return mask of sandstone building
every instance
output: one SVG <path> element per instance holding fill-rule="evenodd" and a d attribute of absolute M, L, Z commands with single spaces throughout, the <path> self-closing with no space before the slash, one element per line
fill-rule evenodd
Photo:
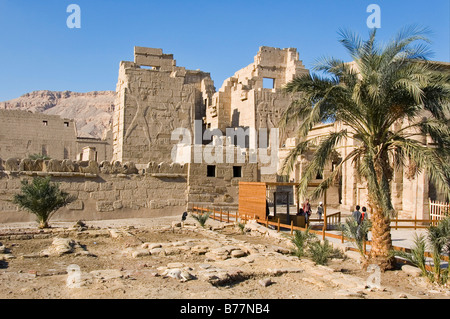
<path fill-rule="evenodd" d="M 112 155 L 112 136 L 111 132 L 106 132 L 103 138 L 78 137 L 77 127 L 75 121 L 71 119 L 63 118 L 59 116 L 20 110 L 6 110 L 0 109 L 0 158 L 6 159 L 11 158 L 23 159 L 36 154 L 44 155 L 52 159 L 88 160 L 82 157 L 84 147 L 91 149 L 91 159 L 98 161 L 110 160 Z"/>
<path fill-rule="evenodd" d="M 172 54 L 165 54 L 161 49 L 134 47 L 134 62 L 120 61 L 113 118 L 113 127 L 109 137 L 102 140 L 77 138 L 75 125 L 70 120 L 28 113 L 1 113 L 14 111 L 0 111 L 0 221 L 13 220 L 19 216 L 8 200 L 19 191 L 21 180 L 37 176 L 51 176 L 78 200 L 62 210 L 61 219 L 139 217 L 167 214 L 179 214 L 192 204 L 234 210 L 238 207 L 239 182 L 274 182 L 283 178 L 293 182 L 299 181 L 313 151 L 300 156 L 290 176 L 279 176 L 279 169 L 284 158 L 295 145 L 294 127 L 288 127 L 280 133 L 277 145 L 271 144 L 271 131 L 263 139 L 248 134 L 250 129 L 256 131 L 277 128 L 281 115 L 295 96 L 283 94 L 282 87 L 295 77 L 309 73 L 300 60 L 296 49 L 260 48 L 253 62 L 226 80 L 217 93 L 209 73 L 177 66 Z M 427 218 L 427 199 L 430 195 L 427 177 L 422 175 L 415 179 L 408 178 L 406 172 L 396 172 L 392 185 L 395 207 L 403 217 Z M 358 180 L 350 164 L 343 169 L 342 178 L 327 191 L 327 205 L 350 212 L 356 204 L 364 205 L 368 197 L 364 182 Z M 269 154 L 276 156 L 275 170 L 265 174 L 266 164 L 250 161 L 253 146 Z M 314 182 L 318 182 L 329 174 L 350 149 L 352 141 L 346 141 L 342 151 L 331 158 L 324 171 Z M 311 131 L 311 137 L 324 135 L 336 129 L 340 123 L 319 125 Z M 179 147 L 179 141 L 173 138 L 173 132 L 180 127 L 189 133 L 190 139 L 183 147 Z M 31 153 L 47 153 L 54 160 L 41 162 L 24 159 Z M 214 161 L 208 161 L 207 155 L 211 147 L 215 150 L 210 154 Z M 244 132 L 244 141 L 233 133 Z M 216 150 L 232 150 L 222 155 Z M 267 201 L 271 200 L 271 194 L 267 192 Z M 244 160 L 236 161 L 240 155 Z"/>
<path fill-rule="evenodd" d="M 75 159 L 77 151 L 76 146 L 76 128 L 73 120 L 64 119 L 59 116 L 13 110 L 0 110 L 0 158 L 6 159 L 12 157 L 25 158 L 32 154 L 40 154 L 59 159 Z"/>

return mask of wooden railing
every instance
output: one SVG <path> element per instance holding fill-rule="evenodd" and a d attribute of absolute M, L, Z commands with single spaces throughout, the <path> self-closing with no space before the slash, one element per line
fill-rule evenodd
<path fill-rule="evenodd" d="M 396 229 L 394 230 L 403 229 L 425 229 L 429 227 L 431 225 L 438 225 L 436 224 L 440 221 L 439 220 L 433 219 L 402 219 L 394 218 L 396 219 L 391 219 L 391 228 Z M 408 223 L 411 225 L 399 225 L 399 223 Z"/>
<path fill-rule="evenodd" d="M 266 218 L 265 220 L 259 219 L 254 215 L 236 212 L 232 213 L 228 211 L 217 210 L 208 208 L 194 206 L 191 211 L 202 214 L 209 212 L 211 213 L 210 218 L 224 222 L 241 222 L 245 223 L 250 220 L 256 220 L 256 222 L 267 227 L 272 226 L 279 232 L 283 229 L 286 229 L 290 231 L 291 236 L 295 230 L 306 231 L 307 228 L 296 226 L 293 225 L 293 219 L 290 225 L 281 223 L 279 218 L 275 221 L 270 221 Z M 309 233 L 315 233 L 325 239 L 326 237 L 338 239 L 343 243 L 346 241 L 355 241 L 351 238 L 345 237 L 342 232 L 339 234 L 328 232 L 324 229 L 320 230 L 309 229 Z M 415 225 L 395 226 L 398 228 L 425 228 L 429 226 L 419 225 L 419 223 L 435 223 L 436 220 L 403 219 L 394 219 L 390 222 L 409 222 L 413 221 Z M 341 212 L 326 216 L 330 218 L 336 223 L 341 221 Z M 401 251 L 412 252 L 409 248 L 393 246 L 393 249 Z M 368 240 L 364 242 L 364 252 L 366 255 L 367 251 L 366 246 L 371 246 L 372 242 Z M 425 256 L 431 258 L 434 256 L 430 253 L 425 251 Z M 443 256 L 442 260 L 449 262 L 449 256 Z M 323 221 L 323 219 L 310 219 L 310 221 Z M 355 248 L 349 247 L 350 250 L 356 250 Z"/>

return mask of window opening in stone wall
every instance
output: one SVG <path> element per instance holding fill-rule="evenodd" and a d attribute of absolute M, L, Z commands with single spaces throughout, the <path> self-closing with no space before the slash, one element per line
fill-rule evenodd
<path fill-rule="evenodd" d="M 216 175 L 216 166 L 214 165 L 207 165 L 207 177 L 215 177 Z"/>
<path fill-rule="evenodd" d="M 242 177 L 242 167 L 240 166 L 233 166 L 233 176 L 234 178 L 238 178 Z"/>
<path fill-rule="evenodd" d="M 69 127 L 69 122 L 64 122 L 64 126 L 67 127 Z"/>
<path fill-rule="evenodd" d="M 273 78 L 263 78 L 263 88 L 268 89 L 274 89 L 275 87 L 275 79 Z"/>
<path fill-rule="evenodd" d="M 141 65 L 140 68 L 143 69 L 153 70 L 157 71 L 161 68 L 158 66 L 147 66 Z"/>
<path fill-rule="evenodd" d="M 48 121 L 44 120 L 43 123 L 44 126 L 48 126 Z"/>

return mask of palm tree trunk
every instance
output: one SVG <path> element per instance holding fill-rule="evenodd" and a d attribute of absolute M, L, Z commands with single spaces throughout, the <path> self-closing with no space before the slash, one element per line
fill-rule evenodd
<path fill-rule="evenodd" d="M 372 242 L 371 247 L 368 258 L 366 262 L 366 266 L 371 264 L 375 264 L 379 266 L 381 271 L 389 270 L 394 268 L 395 264 L 395 258 L 391 255 L 392 247 L 392 242 L 390 230 L 390 218 L 384 215 L 381 209 L 375 208 L 371 214 L 372 224 Z"/>

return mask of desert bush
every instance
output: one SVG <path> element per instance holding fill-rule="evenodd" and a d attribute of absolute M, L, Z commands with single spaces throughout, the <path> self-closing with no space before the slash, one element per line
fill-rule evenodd
<path fill-rule="evenodd" d="M 426 259 L 425 255 L 426 247 L 426 236 L 422 234 L 420 235 L 414 234 L 414 238 L 413 240 L 414 244 L 411 248 L 411 252 L 399 251 L 394 251 L 393 254 L 398 257 L 401 257 L 420 269 L 422 273 L 422 276 L 428 277 L 429 274 L 426 268 Z"/>
<path fill-rule="evenodd" d="M 292 239 L 291 237 L 291 241 L 294 245 L 293 254 L 300 258 L 304 257 L 305 256 L 307 252 L 306 251 L 307 244 L 317 240 L 317 237 L 313 234 L 309 232 L 309 228 L 307 228 L 304 232 L 297 230 L 295 230 Z"/>
<path fill-rule="evenodd" d="M 51 217 L 59 208 L 63 207 L 75 199 L 67 193 L 59 189 L 59 184 L 51 182 L 50 177 L 44 178 L 40 177 L 36 177 L 30 183 L 26 180 L 22 181 L 21 193 L 13 196 L 13 203 L 35 215 L 39 224 L 39 228 L 48 228 L 49 224 L 48 223 Z"/>
<path fill-rule="evenodd" d="M 353 240 L 358 250 L 364 259 L 366 257 L 364 251 L 364 247 L 367 236 L 369 231 L 371 227 L 371 223 L 370 220 L 366 219 L 363 220 L 359 226 L 357 220 L 352 216 L 347 218 L 345 223 L 340 227 L 342 232 L 344 236 L 349 238 Z"/>
<path fill-rule="evenodd" d="M 446 284 L 448 279 L 449 268 L 441 268 L 441 260 L 444 254 L 450 254 L 450 217 L 448 216 L 442 220 L 435 226 L 430 226 L 427 230 L 430 246 L 433 256 L 433 281 L 439 284 Z"/>
<path fill-rule="evenodd" d="M 411 252 L 395 251 L 393 253 L 394 255 L 405 259 L 421 270 L 423 276 L 427 278 L 432 282 L 442 285 L 447 284 L 449 275 L 449 269 L 441 267 L 441 262 L 444 254 L 450 255 L 450 217 L 447 217 L 435 226 L 430 226 L 427 230 L 427 235 L 422 234 L 420 235 L 414 234 L 414 245 L 411 249 Z M 427 269 L 425 252 L 426 253 L 427 244 L 433 255 L 431 270 Z"/>
<path fill-rule="evenodd" d="M 206 213 L 194 214 L 190 215 L 199 223 L 201 227 L 205 227 L 206 222 L 208 219 L 211 213 L 212 212 L 208 212 Z"/>

